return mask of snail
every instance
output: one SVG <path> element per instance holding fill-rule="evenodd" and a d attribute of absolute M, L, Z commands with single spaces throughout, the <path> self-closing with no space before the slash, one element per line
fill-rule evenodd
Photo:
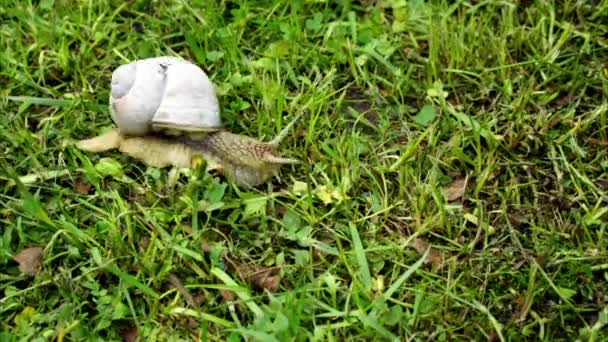
<path fill-rule="evenodd" d="M 93 138 L 81 140 L 76 144 L 79 149 L 90 152 L 99 152 L 115 149 L 148 165 L 161 168 L 166 166 L 189 167 L 197 154 L 207 161 L 207 171 L 217 170 L 230 178 L 239 185 L 249 187 L 260 185 L 273 176 L 277 176 L 281 165 L 300 163 L 295 159 L 280 157 L 275 149 L 297 118 L 292 121 L 271 142 L 263 142 L 248 136 L 229 132 L 223 127 L 219 105 L 214 86 L 201 68 L 183 58 L 163 56 L 137 60 L 120 66 L 112 74 L 109 104 L 112 120 L 117 126 L 110 131 Z"/>

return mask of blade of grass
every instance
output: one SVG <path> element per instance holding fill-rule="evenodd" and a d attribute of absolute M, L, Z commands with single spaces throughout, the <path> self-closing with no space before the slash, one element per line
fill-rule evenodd
<path fill-rule="evenodd" d="M 370 274 L 369 267 L 363 246 L 359 235 L 356 226 L 352 222 L 349 224 L 351 236 L 353 240 L 353 246 L 356 257 L 358 264 L 358 268 L 360 277 L 366 289 L 371 289 L 372 279 Z"/>
<path fill-rule="evenodd" d="M 135 287 L 139 289 L 146 294 L 158 300 L 159 295 L 146 285 L 142 283 L 135 277 L 127 273 L 120 270 L 112 265 L 107 265 L 102 268 L 110 272 L 118 277 L 128 285 Z"/>

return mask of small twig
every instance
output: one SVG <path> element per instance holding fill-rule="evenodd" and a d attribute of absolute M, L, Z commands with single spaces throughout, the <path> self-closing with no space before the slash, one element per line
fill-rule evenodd
<path fill-rule="evenodd" d="M 173 285 L 189 304 L 193 307 L 198 308 L 198 306 L 189 292 L 184 286 L 180 279 L 174 274 L 172 273 L 168 276 L 168 280 L 171 285 Z"/>

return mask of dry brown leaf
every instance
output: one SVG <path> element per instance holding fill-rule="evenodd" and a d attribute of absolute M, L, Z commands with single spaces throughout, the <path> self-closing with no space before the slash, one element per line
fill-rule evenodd
<path fill-rule="evenodd" d="M 127 342 L 134 342 L 138 341 L 138 329 L 134 326 L 130 325 L 128 326 L 122 330 L 122 341 Z"/>
<path fill-rule="evenodd" d="M 519 322 L 525 321 L 526 318 L 528 314 L 528 309 L 527 302 L 525 298 L 526 297 L 519 297 L 514 300 L 514 302 L 518 308 L 516 316 L 516 321 Z"/>
<path fill-rule="evenodd" d="M 443 262 L 443 258 L 441 254 L 435 249 L 431 247 L 425 263 L 431 263 L 437 266 L 441 265 Z M 425 253 L 428 247 L 428 243 L 421 238 L 417 238 L 412 241 L 412 245 L 415 250 L 421 255 Z"/>
<path fill-rule="evenodd" d="M 207 241 L 203 239 L 202 238 L 200 242 L 201 246 L 201 248 L 204 252 L 208 252 L 207 253 L 212 251 L 212 247 L 210 243 Z"/>
<path fill-rule="evenodd" d="M 232 261 L 231 264 L 236 269 L 243 279 L 249 281 L 255 285 L 258 289 L 263 290 L 267 289 L 272 292 L 276 292 L 278 290 L 280 282 L 280 276 L 278 275 L 279 267 L 258 267 L 252 266 L 245 264 L 239 264 L 235 265 Z"/>
<path fill-rule="evenodd" d="M 608 146 L 608 141 L 594 138 L 590 138 L 589 141 L 591 144 L 596 145 L 604 146 Z"/>
<path fill-rule="evenodd" d="M 144 253 L 147 249 L 149 245 L 150 241 L 150 236 L 146 235 L 139 240 L 138 245 L 140 252 Z"/>
<path fill-rule="evenodd" d="M 181 226 L 183 231 L 187 233 L 189 235 L 193 234 L 193 230 L 191 226 L 186 224 L 185 224 Z"/>
<path fill-rule="evenodd" d="M 573 103 L 577 101 L 578 99 L 578 97 L 577 96 L 567 95 L 565 96 L 563 96 L 556 101 L 558 105 L 563 106 L 565 106 Z"/>
<path fill-rule="evenodd" d="M 201 293 L 199 293 L 194 296 L 194 302 L 195 302 L 197 307 L 201 305 L 205 302 L 205 296 Z"/>
<path fill-rule="evenodd" d="M 91 188 L 91 186 L 84 178 L 80 177 L 78 177 L 75 182 L 74 185 L 74 191 L 79 194 L 88 194 Z"/>
<path fill-rule="evenodd" d="M 276 275 L 270 276 L 264 272 L 262 273 L 256 273 L 251 277 L 251 281 L 261 289 L 266 289 L 272 292 L 278 291 L 280 281 L 280 277 Z"/>
<path fill-rule="evenodd" d="M 496 342 L 500 341 L 500 339 L 498 335 L 496 333 L 494 329 L 492 329 L 487 339 L 488 342 Z"/>
<path fill-rule="evenodd" d="M 186 321 L 185 326 L 190 329 L 195 329 L 200 327 L 200 323 L 192 317 L 188 316 L 187 318 L 186 316 Z"/>
<path fill-rule="evenodd" d="M 234 299 L 234 294 L 232 291 L 224 289 L 220 289 L 220 294 L 224 300 L 229 301 L 235 300 Z"/>
<path fill-rule="evenodd" d="M 444 194 L 449 202 L 455 201 L 463 196 L 466 188 L 466 182 L 467 182 L 466 178 L 460 178 L 453 181 L 449 184 L 443 187 L 442 188 Z"/>
<path fill-rule="evenodd" d="M 17 255 L 13 258 L 18 264 L 18 269 L 22 272 L 32 276 L 39 272 L 41 268 L 41 263 L 43 255 L 43 250 L 39 247 L 31 247 L 24 249 Z"/>

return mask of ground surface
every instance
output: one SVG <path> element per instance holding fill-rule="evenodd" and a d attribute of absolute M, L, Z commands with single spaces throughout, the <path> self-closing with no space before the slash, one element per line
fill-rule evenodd
<path fill-rule="evenodd" d="M 607 201 L 608 175 L 608 1 L 456 1 L 429 5 L 419 1 L 366 1 L 362 4 L 343 1 L 174 2 L 118 1 L 41 1 L 37 4 L 5 0 L 0 7 L 1 160 L 0 192 L 0 341 L 189 340 L 297 340 L 394 339 L 425 341 L 458 340 L 607 340 L 608 315 Z M 150 168 L 116 153 L 88 154 L 75 149 L 72 141 L 97 135 L 112 124 L 106 107 L 111 70 L 129 60 L 163 54 L 181 55 L 200 64 L 217 84 L 226 126 L 233 131 L 269 140 L 295 115 L 306 114 L 281 144 L 281 154 L 303 160 L 302 165 L 283 167 L 281 179 L 250 192 L 235 187 L 222 178 L 195 171 L 178 174 Z"/>

